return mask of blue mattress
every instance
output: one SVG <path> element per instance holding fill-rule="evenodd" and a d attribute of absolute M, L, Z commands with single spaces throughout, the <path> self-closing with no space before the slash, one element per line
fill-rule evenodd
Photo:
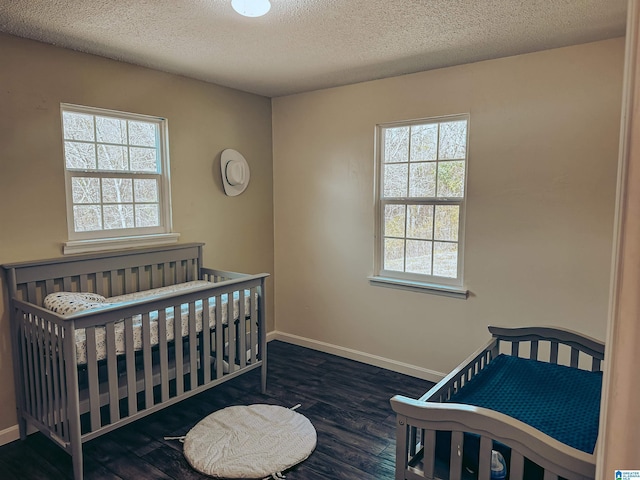
<path fill-rule="evenodd" d="M 503 413 L 528 424 L 563 443 L 587 453 L 593 453 L 598 433 L 598 429 L 602 376 L 602 372 L 591 372 L 534 360 L 519 358 L 508 355 L 500 355 L 447 401 L 483 407 Z"/>

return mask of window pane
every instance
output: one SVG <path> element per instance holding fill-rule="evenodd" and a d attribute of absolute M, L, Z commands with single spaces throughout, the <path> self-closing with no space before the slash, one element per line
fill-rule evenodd
<path fill-rule="evenodd" d="M 450 162 L 438 162 L 438 197 L 454 198 L 455 197 L 460 198 L 464 196 L 464 185 L 465 165 L 465 161 L 454 161 Z"/>
<path fill-rule="evenodd" d="M 102 224 L 101 207 L 98 205 L 74 205 L 73 209 L 74 215 L 74 230 L 77 232 L 91 231 L 102 230 Z"/>
<path fill-rule="evenodd" d="M 135 218 L 137 227 L 150 227 L 159 226 L 159 213 L 157 204 L 146 204 L 144 205 L 136 205 L 136 214 Z"/>
<path fill-rule="evenodd" d="M 466 141 L 467 123 L 465 120 L 460 121 L 440 123 L 440 130 L 439 159 L 443 160 L 452 159 L 464 159 L 466 156 Z"/>
<path fill-rule="evenodd" d="M 458 241 L 459 220 L 459 206 L 455 205 L 439 205 L 435 207 L 435 222 L 434 235 L 436 240 Z"/>
<path fill-rule="evenodd" d="M 436 189 L 436 163 L 419 163 L 410 165 L 410 173 L 409 196 L 412 197 L 435 197 Z"/>
<path fill-rule="evenodd" d="M 396 165 L 384 165 L 384 197 L 407 197 L 407 182 L 408 164 L 400 164 Z"/>
<path fill-rule="evenodd" d="M 97 141 L 100 142 L 121 144 L 123 145 L 127 143 L 126 120 L 123 120 L 115 118 L 96 116 L 96 123 Z"/>
<path fill-rule="evenodd" d="M 98 169 L 102 170 L 121 171 L 128 171 L 127 148 L 124 146 L 102 145 L 98 145 Z"/>
<path fill-rule="evenodd" d="M 95 169 L 96 165 L 96 160 L 95 145 L 93 144 L 71 142 L 65 141 L 65 163 L 67 169 L 78 169 L 80 170 Z"/>
<path fill-rule="evenodd" d="M 437 156 L 438 124 L 429 124 L 427 125 L 416 125 L 411 127 L 411 162 L 419 161 L 436 160 Z"/>
<path fill-rule="evenodd" d="M 423 239 L 432 239 L 433 221 L 433 217 L 434 207 L 431 205 L 409 205 L 408 208 L 407 231 L 406 238 Z"/>
<path fill-rule="evenodd" d="M 156 125 L 152 123 L 132 121 L 129 121 L 129 143 L 132 145 L 156 147 Z"/>
<path fill-rule="evenodd" d="M 408 162 L 409 136 L 410 127 L 398 127 L 396 128 L 390 128 L 385 130 L 384 139 L 385 139 L 384 152 L 384 163 Z"/>
<path fill-rule="evenodd" d="M 384 236 L 405 237 L 405 211 L 406 207 L 403 205 L 386 205 L 384 215 Z"/>
<path fill-rule="evenodd" d="M 71 179 L 72 187 L 72 198 L 74 204 L 85 204 L 89 203 L 96 204 L 100 204 L 100 182 L 99 178 L 78 177 L 74 177 Z"/>
<path fill-rule="evenodd" d="M 104 205 L 104 229 L 115 229 L 134 228 L 133 204 L 117 204 L 115 205 Z"/>
<path fill-rule="evenodd" d="M 450 243 L 434 242 L 434 250 L 433 275 L 451 278 L 457 278 L 457 273 L 458 245 L 455 243 Z"/>
<path fill-rule="evenodd" d="M 384 241 L 384 269 L 396 271 L 404 271 L 404 240 L 398 239 L 392 239 L 386 238 Z"/>
<path fill-rule="evenodd" d="M 132 179 L 126 178 L 103 178 L 103 190 L 102 194 L 104 203 L 131 203 L 133 200 L 132 183 Z"/>
<path fill-rule="evenodd" d="M 158 202 L 159 195 L 158 194 L 158 184 L 156 180 L 152 179 L 135 179 L 134 184 L 135 202 Z"/>
<path fill-rule="evenodd" d="M 94 141 L 94 130 L 93 117 L 92 115 L 69 112 L 63 112 L 63 131 L 64 139 L 69 140 Z"/>
<path fill-rule="evenodd" d="M 150 148 L 130 147 L 131 165 L 131 170 L 139 172 L 157 172 L 158 168 L 157 166 L 156 149 L 154 148 Z"/>
<path fill-rule="evenodd" d="M 432 252 L 432 242 L 415 240 L 407 240 L 406 272 L 429 275 L 431 274 Z"/>

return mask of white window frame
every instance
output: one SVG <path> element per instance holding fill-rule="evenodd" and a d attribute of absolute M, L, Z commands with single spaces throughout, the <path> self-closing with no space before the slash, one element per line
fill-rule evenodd
<path fill-rule="evenodd" d="M 467 298 L 468 292 L 464 286 L 464 264 L 465 224 L 467 192 L 470 114 L 465 114 L 451 115 L 380 124 L 376 126 L 375 183 L 375 222 L 374 275 L 369 277 L 371 284 L 444 295 L 457 298 Z M 407 127 L 429 124 L 437 124 L 461 120 L 467 121 L 465 159 L 464 194 L 463 198 L 409 197 L 383 198 L 384 166 L 384 133 L 388 128 Z M 453 278 L 388 270 L 384 270 L 384 216 L 385 206 L 391 204 L 414 205 L 459 205 L 459 217 L 457 277 Z"/>
<path fill-rule="evenodd" d="M 158 173 L 144 173 L 103 171 L 96 169 L 68 169 L 64 153 L 62 158 L 65 176 L 68 240 L 63 245 L 64 254 L 109 250 L 121 248 L 136 247 L 176 243 L 180 235 L 172 232 L 172 219 L 168 135 L 168 122 L 165 118 L 65 103 L 60 104 L 62 145 L 65 149 L 64 113 L 68 112 L 151 123 L 156 124 L 157 134 Z M 74 226 L 74 219 L 72 189 L 72 177 L 85 176 L 103 178 L 107 177 L 142 178 L 154 178 L 158 180 L 159 210 L 160 225 L 155 227 L 137 227 L 122 229 L 104 229 L 92 231 L 76 232 Z M 95 137 L 92 143 L 100 144 Z"/>

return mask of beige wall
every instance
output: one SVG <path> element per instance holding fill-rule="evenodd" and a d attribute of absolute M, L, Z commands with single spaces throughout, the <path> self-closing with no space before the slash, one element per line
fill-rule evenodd
<path fill-rule="evenodd" d="M 604 340 L 607 320 L 623 67 L 624 39 L 593 43 L 273 99 L 273 115 L 276 299 L 276 330 L 294 341 L 330 350 L 335 347 L 373 358 L 381 358 L 433 372 L 448 372 L 489 337 L 485 326 L 559 325 Z M 369 285 L 366 277 L 372 274 L 374 219 L 374 128 L 377 123 L 470 112 L 470 127 L 465 262 L 465 283 L 472 295 L 464 300 Z"/>
<path fill-rule="evenodd" d="M 57 256 L 61 254 L 61 245 L 67 238 L 60 116 L 60 103 L 65 102 L 160 116 L 168 118 L 169 131 L 174 230 L 182 235 L 179 241 L 205 241 L 205 265 L 253 273 L 273 272 L 273 240 L 271 106 L 270 99 L 189 79 L 4 35 L 0 35 L 0 215 L 0 263 Z M 2 282 L 0 298 L 0 432 L 16 424 L 9 337 L 7 294 Z M 218 158 L 224 148 L 235 148 L 244 154 L 251 168 L 251 182 L 245 193 L 234 198 L 223 195 Z M 273 324 L 273 302 L 270 301 L 270 330 Z"/>

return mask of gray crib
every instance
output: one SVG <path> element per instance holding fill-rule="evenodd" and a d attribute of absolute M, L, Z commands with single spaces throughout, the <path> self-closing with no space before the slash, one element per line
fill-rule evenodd
<path fill-rule="evenodd" d="M 256 368 L 261 368 L 261 389 L 266 390 L 266 363 L 265 274 L 250 275 L 209 269 L 202 266 L 202 243 L 185 244 L 84 255 L 4 265 L 10 297 L 11 338 L 20 436 L 25 439 L 28 426 L 35 427 L 72 456 L 74 478 L 81 480 L 83 473 L 82 450 L 83 443 Z M 152 294 L 136 295 L 129 299 L 63 315 L 42 307 L 47 295 L 57 292 L 90 292 L 108 298 L 149 290 Z M 205 279 L 185 289 L 161 288 Z"/>
<path fill-rule="evenodd" d="M 504 328 L 489 327 L 492 338 L 418 400 L 398 395 L 391 399 L 391 405 L 396 414 L 396 480 L 440 479 L 463 480 L 491 480 L 492 450 L 503 451 L 507 462 L 508 479 L 585 480 L 595 478 L 595 458 L 604 349 L 602 342 L 568 330 L 546 327 Z M 558 417 L 551 421 L 547 415 L 549 408 L 540 405 L 558 406 Z M 465 464 L 465 457 L 474 457 L 470 467 Z M 574 389 L 567 381 L 574 381 L 582 389 Z M 504 397 L 516 404 L 505 407 Z M 517 418 L 524 411 L 527 422 Z M 503 365 L 512 365 L 510 370 L 501 369 Z M 490 403 L 496 407 L 488 407 L 481 402 Z M 539 415 L 528 414 L 537 410 Z M 566 443 L 569 435 L 572 444 Z"/>

